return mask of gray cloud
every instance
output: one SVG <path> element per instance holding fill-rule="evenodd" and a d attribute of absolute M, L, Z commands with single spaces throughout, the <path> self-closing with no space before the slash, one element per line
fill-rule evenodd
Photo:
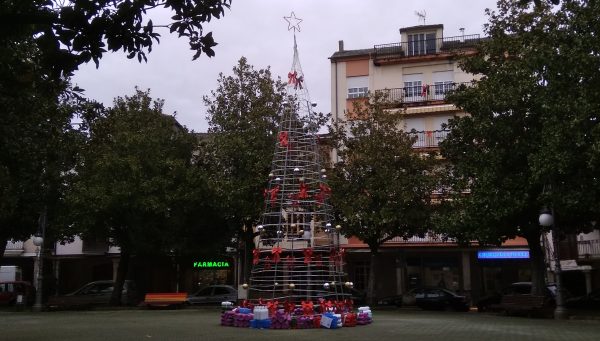
<path fill-rule="evenodd" d="M 107 54 L 101 61 L 100 67 L 96 69 L 93 63 L 81 67 L 74 77 L 74 82 L 85 89 L 88 97 L 110 105 L 114 97 L 132 94 L 136 85 L 143 89 L 150 88 L 153 97 L 166 99 L 165 108 L 168 113 L 177 112 L 177 119 L 189 128 L 198 131 L 206 131 L 207 126 L 202 98 L 216 88 L 219 71 L 228 74 L 241 56 L 245 56 L 256 69 L 270 67 L 275 76 L 285 78 L 292 62 L 293 33 L 287 31 L 287 22 L 282 18 L 294 11 L 297 17 L 303 19 L 297 38 L 301 62 L 312 100 L 318 103 L 317 110 L 330 113 L 330 62 L 328 58 L 338 49 L 338 40 L 344 40 L 346 50 L 369 48 L 376 44 L 399 42 L 398 28 L 420 24 L 414 11 L 426 10 L 427 14 L 427 24 L 444 24 L 444 36 L 460 35 L 459 28 L 464 27 L 466 34 L 483 33 L 483 25 L 487 20 L 484 14 L 485 8 L 495 8 L 495 0 L 463 0 L 459 1 L 439 0 L 405 1 L 383 0 L 234 0 L 231 8 L 223 18 L 209 23 L 206 27 L 214 36 L 219 45 L 215 48 L 216 56 L 212 58 L 202 56 L 196 61 L 190 60 L 193 54 L 188 48 L 186 40 L 161 31 L 161 41 L 148 56 L 148 63 L 139 63 L 135 60 L 128 60 L 123 53 Z M 162 10 L 152 13 L 154 24 L 166 23 L 170 14 Z"/>

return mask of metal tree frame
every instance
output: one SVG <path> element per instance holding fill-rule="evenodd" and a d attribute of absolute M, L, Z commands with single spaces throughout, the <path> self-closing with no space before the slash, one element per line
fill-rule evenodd
<path fill-rule="evenodd" d="M 343 270 L 344 253 L 339 246 L 339 226 L 334 226 L 332 208 L 329 202 L 330 189 L 327 183 L 326 170 L 322 168 L 318 146 L 317 126 L 315 122 L 313 108 L 300 63 L 295 34 L 294 35 L 294 55 L 292 67 L 288 76 L 287 99 L 282 108 L 282 118 L 277 138 L 272 166 L 264 196 L 264 209 L 260 223 L 256 228 L 259 233 L 257 238 L 249 287 L 249 298 L 288 301 L 297 303 L 303 300 L 314 300 L 325 296 L 338 300 L 345 298 L 344 292 L 352 283 L 344 282 L 346 275 Z"/>

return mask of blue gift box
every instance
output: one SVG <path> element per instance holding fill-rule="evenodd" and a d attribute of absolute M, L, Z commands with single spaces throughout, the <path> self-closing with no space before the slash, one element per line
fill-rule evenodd
<path fill-rule="evenodd" d="M 265 320 L 251 320 L 250 322 L 250 326 L 251 328 L 260 329 L 269 329 L 271 326 L 271 320 L 267 319 Z"/>

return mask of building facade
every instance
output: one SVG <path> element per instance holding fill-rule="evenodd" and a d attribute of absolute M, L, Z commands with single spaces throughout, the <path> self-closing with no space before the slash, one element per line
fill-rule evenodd
<path fill-rule="evenodd" d="M 446 101 L 446 94 L 460 85 L 468 86 L 477 80 L 477 76 L 465 72 L 459 68 L 457 56 L 475 53 L 474 47 L 482 38 L 478 35 L 466 35 L 462 32 L 456 36 L 444 36 L 443 25 L 421 25 L 399 29 L 399 42 L 376 45 L 370 48 L 345 51 L 343 41 L 339 41 L 339 49 L 331 57 L 331 103 L 333 120 L 353 119 L 353 106 L 358 101 L 365 101 L 369 92 L 382 91 L 391 103 L 389 110 L 400 110 L 405 113 L 401 129 L 418 137 L 413 146 L 416 152 L 436 150 L 449 131 L 444 128 L 449 119 L 467 114 Z M 377 273 L 381 274 L 376 283 L 376 297 L 403 294 L 413 288 L 423 286 L 441 286 L 470 295 L 474 300 L 487 293 L 498 291 L 513 282 L 530 280 L 530 267 L 527 241 L 521 238 L 508 241 L 498 248 L 482 249 L 475 246 L 465 247 L 432 232 L 428 234 L 407 239 L 395 238 L 383 244 Z M 365 289 L 367 281 L 370 255 L 368 247 L 357 238 L 349 238 L 345 247 L 347 251 L 348 273 L 358 289 Z M 339 161 L 334 150 L 332 154 L 333 161 Z"/>

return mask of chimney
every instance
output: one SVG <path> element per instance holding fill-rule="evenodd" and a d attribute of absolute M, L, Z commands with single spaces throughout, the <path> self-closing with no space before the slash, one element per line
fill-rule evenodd
<path fill-rule="evenodd" d="M 338 42 L 339 48 L 339 52 L 343 52 L 344 50 L 344 42 L 343 40 L 339 40 Z"/>

